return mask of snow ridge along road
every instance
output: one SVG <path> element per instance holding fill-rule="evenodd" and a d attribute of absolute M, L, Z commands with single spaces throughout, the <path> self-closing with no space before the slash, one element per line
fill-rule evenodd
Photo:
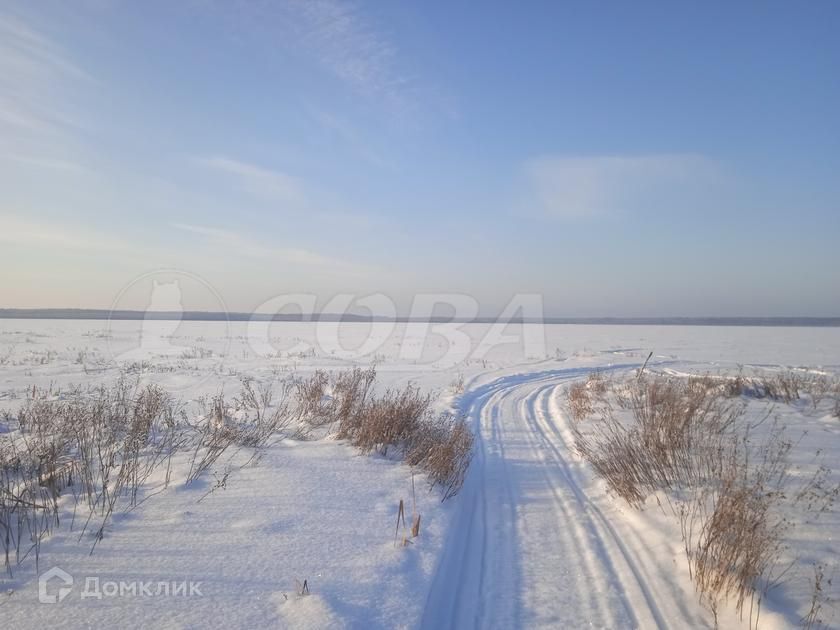
<path fill-rule="evenodd" d="M 460 405 L 476 429 L 476 453 L 456 507 L 445 548 L 427 600 L 421 628 L 618 627 L 694 627 L 707 625 L 704 613 L 675 581 L 673 565 L 652 556 L 642 532 L 624 531 L 620 535 L 587 493 L 593 481 L 572 452 L 572 434 L 558 400 L 565 385 L 588 374 L 590 369 L 571 369 L 505 376 L 466 392 Z M 635 366 L 625 365 L 607 369 L 628 369 Z"/>

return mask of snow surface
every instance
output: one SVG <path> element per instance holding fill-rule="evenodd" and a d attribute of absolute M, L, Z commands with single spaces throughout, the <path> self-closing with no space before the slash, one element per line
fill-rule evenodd
<path fill-rule="evenodd" d="M 436 392 L 438 409 L 460 408 L 477 429 L 476 453 L 462 493 L 445 504 L 416 477 L 418 510 L 422 515 L 422 535 L 407 547 L 393 545 L 398 500 L 411 498 L 411 470 L 394 460 L 358 455 L 351 447 L 330 439 L 279 442 L 259 461 L 233 473 L 225 486 L 207 494 L 216 479 L 212 471 L 187 488 L 178 480 L 187 460 L 179 460 L 173 485 L 156 495 L 161 480 L 151 480 L 145 491 L 149 499 L 132 511 L 118 514 L 91 556 L 91 541 L 70 530 L 72 513 L 62 514 L 62 526 L 42 545 L 40 569 L 57 566 L 74 576 L 73 592 L 57 604 L 39 603 L 35 563 L 26 561 L 1 583 L 0 626 L 12 628 L 165 627 L 361 628 L 712 627 L 711 615 L 698 602 L 689 578 L 677 526 L 655 505 L 636 512 L 608 493 L 605 486 L 573 452 L 568 419 L 562 405 L 564 387 L 595 369 L 622 372 L 635 369 L 652 350 L 651 369 L 684 373 L 720 373 L 735 370 L 806 366 L 840 375 L 840 330 L 833 328 L 791 328 L 547 325 L 544 330 L 510 325 L 511 343 L 501 343 L 489 325 L 430 326 L 428 336 L 401 324 L 345 324 L 326 333 L 313 323 L 276 323 L 259 343 L 246 323 L 184 322 L 167 331 L 165 347 L 143 345 L 141 322 L 0 320 L 0 409 L 15 412 L 33 386 L 65 390 L 72 385 L 114 381 L 123 369 L 167 387 L 194 411 L 198 396 L 220 392 L 236 395 L 243 375 L 271 383 L 288 374 L 376 363 L 381 387 L 412 382 Z M 794 530 L 795 564 L 762 613 L 761 627 L 792 627 L 806 611 L 814 561 L 840 567 L 840 520 L 833 515 Z M 776 410 L 792 432 L 803 434 L 795 455 L 805 464 L 819 447 L 828 463 L 840 467 L 840 420 L 803 402 Z M 200 581 L 201 596 L 81 598 L 86 577 L 113 582 Z M 729 610 L 720 616 L 721 627 L 748 627 Z M 840 615 L 830 605 L 823 611 L 828 625 L 840 625 Z M 296 594 L 305 578 L 311 594 Z M 534 346 L 535 331 L 544 341 Z"/>

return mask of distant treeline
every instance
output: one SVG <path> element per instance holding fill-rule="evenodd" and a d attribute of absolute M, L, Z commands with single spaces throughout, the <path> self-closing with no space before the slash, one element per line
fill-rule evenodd
<path fill-rule="evenodd" d="M 320 321 L 339 322 L 429 322 L 438 323 L 455 321 L 461 323 L 495 323 L 496 317 L 478 317 L 468 320 L 442 317 L 422 318 L 398 317 L 394 318 L 357 314 L 338 314 L 322 313 L 300 314 L 255 314 L 234 312 L 230 313 L 203 311 L 148 311 L 89 309 L 0 309 L 0 319 L 120 320 L 142 320 L 146 319 L 196 321 L 253 321 L 304 322 Z M 698 326 L 764 326 L 787 327 L 840 327 L 840 317 L 647 317 L 637 318 L 615 317 L 547 317 L 541 320 L 530 318 L 513 318 L 512 323 L 574 324 L 583 325 L 645 325 Z"/>

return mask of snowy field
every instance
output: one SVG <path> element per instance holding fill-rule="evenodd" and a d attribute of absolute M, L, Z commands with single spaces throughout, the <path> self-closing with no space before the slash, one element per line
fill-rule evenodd
<path fill-rule="evenodd" d="M 393 456 L 365 455 L 324 432 L 282 439 L 253 459 L 246 448 L 225 456 L 187 486 L 189 453 L 173 456 L 168 485 L 157 473 L 143 483 L 135 507 L 120 503 L 96 541 L 69 496 L 60 497 L 60 523 L 39 544 L 37 569 L 33 552 L 11 562 L 1 581 L 0 626 L 10 628 L 87 627 L 439 628 L 714 627 L 714 615 L 699 599 L 691 580 L 678 520 L 653 499 L 637 510 L 614 493 L 577 452 L 567 401 L 568 388 L 596 371 L 617 380 L 632 378 L 652 351 L 647 371 L 655 375 L 770 376 L 787 371 L 840 377 L 840 328 L 817 328 L 539 325 L 377 324 L 174 322 L 0 320 L 0 438 L 14 439 L 19 409 L 34 395 L 60 399 L 74 388 L 113 383 L 121 377 L 160 384 L 181 403 L 188 422 L 202 414 L 202 402 L 221 393 L 235 397 L 246 378 L 267 389 L 320 370 L 333 371 L 376 365 L 379 390 L 415 385 L 434 394 L 434 410 L 463 413 L 476 434 L 473 460 L 462 490 L 453 498 L 441 503 L 442 492 Z M 759 627 L 798 627 L 811 609 L 816 566 L 825 574 L 816 619 L 828 627 L 840 627 L 835 573 L 840 565 L 840 518 L 836 508 L 813 519 L 796 514 L 779 559 L 786 572 L 762 602 Z M 832 393 L 818 401 L 805 394 L 791 402 L 742 397 L 750 415 L 776 418 L 795 443 L 789 457 L 794 476 L 806 477 L 820 464 L 831 468 L 826 483 L 840 484 L 840 426 Z M 422 516 L 420 535 L 407 546 L 394 543 L 399 500 Z M 738 616 L 731 602 L 717 610 L 720 627 L 749 627 L 749 615 Z M 37 578 L 57 566 L 49 583 Z"/>

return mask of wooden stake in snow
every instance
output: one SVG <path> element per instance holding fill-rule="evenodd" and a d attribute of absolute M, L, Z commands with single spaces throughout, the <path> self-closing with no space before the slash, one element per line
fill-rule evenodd
<path fill-rule="evenodd" d="M 640 369 L 637 375 L 637 380 L 640 380 L 643 372 L 648 362 L 652 356 L 653 352 L 651 351 Z"/>
<path fill-rule="evenodd" d="M 416 499 L 415 490 L 414 475 L 414 471 L 412 470 L 411 480 L 412 500 L 412 521 L 416 515 Z"/>
<path fill-rule="evenodd" d="M 416 499 L 414 477 L 414 473 L 412 472 L 411 482 L 412 486 L 412 522 L 411 535 L 414 539 L 419 535 L 420 525 L 420 515 L 416 509 Z"/>
<path fill-rule="evenodd" d="M 406 529 L 405 514 L 404 505 L 404 501 L 401 499 L 399 503 L 398 513 L 395 531 L 394 544 L 395 547 L 399 530 L 400 522 L 402 522 L 403 527 L 404 531 Z"/>

